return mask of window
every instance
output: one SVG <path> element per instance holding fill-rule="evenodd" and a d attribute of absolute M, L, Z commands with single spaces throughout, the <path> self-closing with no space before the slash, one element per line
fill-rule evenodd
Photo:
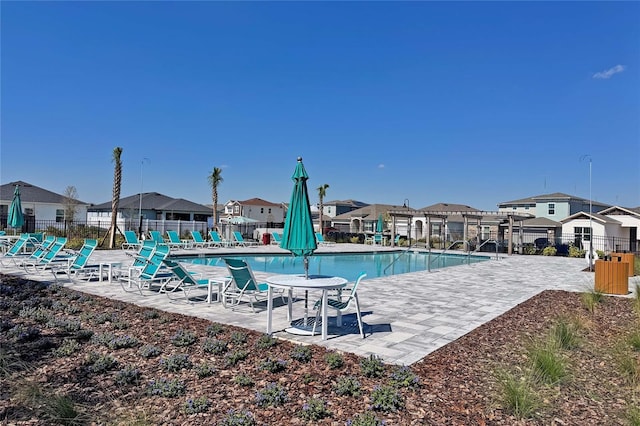
<path fill-rule="evenodd" d="M 56 209 L 56 222 L 59 223 L 63 222 L 65 214 L 64 213 L 64 209 Z"/>
<path fill-rule="evenodd" d="M 261 208 L 260 211 L 261 214 L 264 214 L 264 208 Z"/>
<path fill-rule="evenodd" d="M 234 205 L 233 210 L 235 214 L 239 214 L 240 212 L 240 206 L 238 205 Z"/>
<path fill-rule="evenodd" d="M 271 214 L 272 212 L 270 207 L 268 210 L 268 214 Z"/>
<path fill-rule="evenodd" d="M 555 215 L 555 203 L 549 203 L 548 206 L 548 215 Z"/>
<path fill-rule="evenodd" d="M 591 239 L 591 228 L 585 227 L 574 227 L 575 240 L 578 241 L 590 241 Z"/>
<path fill-rule="evenodd" d="M 33 216 L 34 214 L 34 209 L 32 208 L 25 208 L 24 210 L 24 214 L 28 216 Z"/>

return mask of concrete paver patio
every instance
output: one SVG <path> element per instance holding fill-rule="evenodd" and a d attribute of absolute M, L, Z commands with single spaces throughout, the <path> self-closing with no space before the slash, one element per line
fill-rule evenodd
<path fill-rule="evenodd" d="M 542 291 L 549 289 L 581 292 L 593 289 L 595 274 L 583 271 L 587 265 L 584 259 L 515 255 L 468 265 L 363 280 L 358 290 L 366 337 L 361 339 L 352 310 L 343 317 L 343 328 L 330 327 L 330 338 L 324 341 L 318 336 L 297 336 L 282 331 L 290 325 L 286 319 L 286 306 L 276 306 L 273 317 L 274 336 L 301 343 L 321 345 L 333 349 L 365 356 L 376 354 L 389 363 L 409 365 L 523 302 Z M 143 306 L 198 317 L 225 324 L 230 324 L 262 332 L 266 331 L 267 314 L 265 310 L 254 313 L 249 309 L 228 310 L 218 303 L 188 303 L 184 301 L 173 301 L 163 294 L 147 296 L 124 291 L 119 283 L 77 281 L 62 281 L 66 287 Z M 193 249 L 180 253 L 217 254 L 273 254 L 287 252 L 275 246 L 261 246 L 257 248 Z M 91 263 L 116 261 L 126 265 L 131 264 L 131 257 L 121 250 L 98 250 L 92 255 Z M 28 274 L 5 261 L 0 272 L 35 280 L 53 282 L 52 273 Z M 371 251 L 372 247 L 351 243 L 319 248 L 317 253 Z M 189 269 L 204 273 L 208 276 L 227 276 L 225 268 L 188 264 Z M 294 315 L 302 316 L 304 302 L 295 302 Z M 629 279 L 630 293 L 640 282 L 640 276 Z M 256 279 L 265 279 L 270 274 L 255 271 Z"/>

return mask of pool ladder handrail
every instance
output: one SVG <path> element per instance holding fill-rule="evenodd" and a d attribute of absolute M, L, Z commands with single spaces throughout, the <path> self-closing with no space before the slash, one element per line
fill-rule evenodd
<path fill-rule="evenodd" d="M 498 241 L 494 239 L 488 239 L 478 246 L 475 250 L 476 252 L 480 250 L 480 248 L 486 244 L 487 243 L 493 242 L 495 245 L 495 252 L 496 260 L 500 259 L 499 258 L 498 253 Z"/>
<path fill-rule="evenodd" d="M 409 246 L 408 248 L 404 250 L 383 270 L 383 274 L 387 275 L 386 274 L 387 270 L 393 265 L 403 256 L 410 251 L 415 247 L 417 247 L 417 243 L 413 243 L 415 244 Z"/>
<path fill-rule="evenodd" d="M 427 268 L 428 272 L 431 272 L 431 263 L 435 262 L 437 260 L 450 249 L 459 243 L 461 243 L 465 244 L 466 242 L 463 240 L 457 240 L 452 243 L 435 257 L 434 259 L 431 259 L 431 249 L 429 246 L 429 253 L 428 251 L 429 258 L 427 262 Z M 467 264 L 470 264 L 470 253 L 471 252 L 467 251 Z"/>

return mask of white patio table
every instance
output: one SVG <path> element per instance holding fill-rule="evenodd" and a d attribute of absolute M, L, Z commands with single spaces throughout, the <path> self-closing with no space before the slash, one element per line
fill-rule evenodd
<path fill-rule="evenodd" d="M 327 310 L 328 291 L 341 289 L 345 287 L 348 281 L 341 277 L 322 275 L 311 275 L 307 278 L 303 275 L 277 275 L 266 278 L 268 286 L 267 315 L 267 334 L 271 336 L 272 332 L 273 296 L 273 288 L 288 289 L 288 321 L 291 321 L 292 313 L 292 294 L 294 289 L 307 290 L 322 290 L 322 339 L 326 341 L 328 328 L 327 325 Z"/>

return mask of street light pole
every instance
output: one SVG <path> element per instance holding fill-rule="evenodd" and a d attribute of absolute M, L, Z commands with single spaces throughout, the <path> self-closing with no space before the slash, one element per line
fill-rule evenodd
<path fill-rule="evenodd" d="M 589 238 L 590 236 L 589 245 L 589 251 L 588 255 L 589 263 L 589 272 L 593 271 L 593 244 L 594 238 L 592 224 L 592 159 L 591 155 L 582 155 L 581 160 L 584 160 L 588 158 L 589 162 Z"/>
<path fill-rule="evenodd" d="M 139 213 L 138 211 L 139 223 L 138 234 L 140 239 L 142 239 L 142 216 L 141 211 L 142 207 L 143 189 L 143 165 L 145 161 L 145 160 L 149 160 L 146 157 L 142 159 L 140 169 L 140 177 L 141 185 L 139 199 Z"/>

